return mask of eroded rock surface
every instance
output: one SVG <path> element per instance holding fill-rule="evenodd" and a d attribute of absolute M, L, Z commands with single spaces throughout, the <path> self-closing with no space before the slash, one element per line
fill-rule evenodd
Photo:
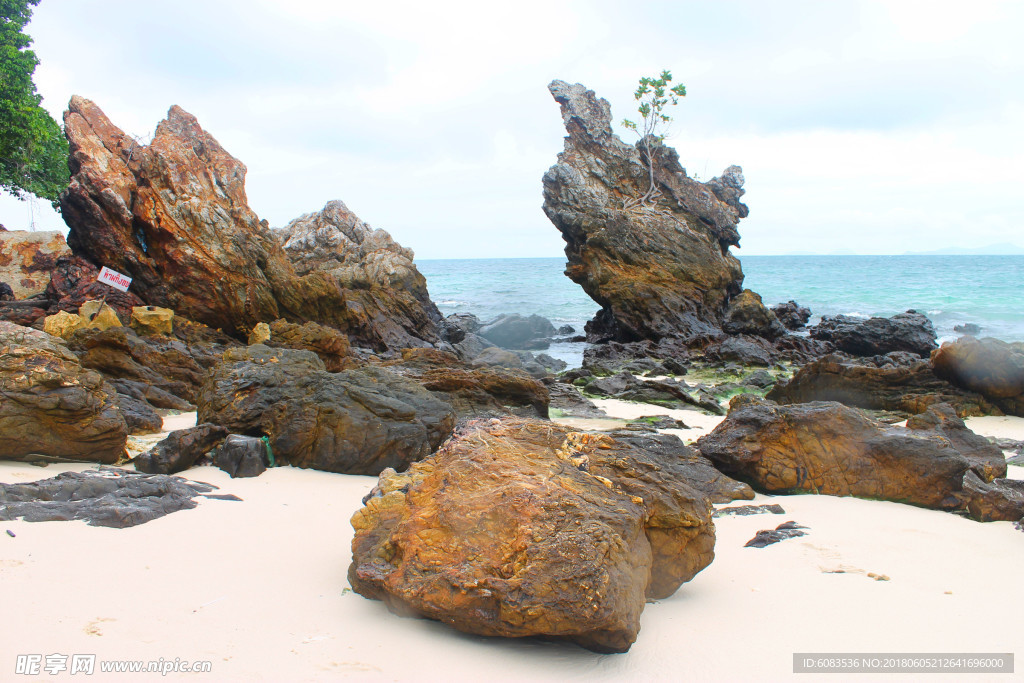
<path fill-rule="evenodd" d="M 278 463 L 335 472 L 375 475 L 387 467 L 402 469 L 433 452 L 451 433 L 456 419 L 452 408 L 418 384 L 380 367 L 364 367 L 336 373 L 327 372 L 323 362 L 312 351 L 268 348 L 262 344 L 225 351 L 222 362 L 213 369 L 197 398 L 198 421 L 223 426 L 231 433 L 253 436 L 267 436 Z"/>
<path fill-rule="evenodd" d="M 567 639 L 599 652 L 623 652 L 635 641 L 645 600 L 667 596 L 712 561 L 714 540 L 710 502 L 674 476 L 672 466 L 650 453 L 620 444 L 607 435 L 583 434 L 545 422 L 510 419 L 469 421 L 436 454 L 399 475 L 388 470 L 352 520 L 355 531 L 349 581 L 363 596 L 383 600 L 393 612 L 437 619 L 465 632 L 494 636 L 540 636 Z"/>
<path fill-rule="evenodd" d="M 39 455 L 62 459 L 114 463 L 124 454 L 128 427 L 118 407 L 115 390 L 98 372 L 85 368 L 60 339 L 39 331 L 0 320 L 0 459 L 25 459 Z"/>
<path fill-rule="evenodd" d="M 612 132 L 610 104 L 582 86 L 555 80 L 548 87 L 560 107 L 568 136 L 557 163 L 544 174 L 544 211 L 566 240 L 567 276 L 579 284 L 603 309 L 586 328 L 591 341 L 608 338 L 625 342 L 674 336 L 696 343 L 720 337 L 723 318 L 730 298 L 741 293 L 743 277 L 739 262 L 728 249 L 739 244 L 737 222 L 748 213 L 741 201 L 743 178 L 740 168 L 732 165 L 721 177 L 703 184 L 687 177 L 674 149 L 658 146 L 654 162 L 655 181 L 661 197 L 651 206 L 636 206 L 636 200 L 648 191 L 648 171 L 637 147 L 627 145 Z"/>
<path fill-rule="evenodd" d="M 14 299 L 23 299 L 44 293 L 50 281 L 50 273 L 59 257 L 70 253 L 62 233 L 55 231 L 4 231 L 0 236 L 0 282 L 8 284 Z"/>
<path fill-rule="evenodd" d="M 911 310 L 886 318 L 875 317 L 866 319 L 843 315 L 823 316 L 819 324 L 808 330 L 812 338 L 830 342 L 839 350 L 855 356 L 874 356 L 896 351 L 905 351 L 926 358 L 937 348 L 935 330 L 930 320 L 922 314 Z"/>

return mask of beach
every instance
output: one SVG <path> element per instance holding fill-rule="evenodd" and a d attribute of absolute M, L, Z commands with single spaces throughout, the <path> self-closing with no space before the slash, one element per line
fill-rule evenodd
<path fill-rule="evenodd" d="M 484 638 L 460 633 L 440 623 L 394 616 L 381 604 L 349 591 L 346 577 L 353 531 L 348 521 L 377 478 L 280 467 L 252 479 L 233 479 L 207 465 L 188 470 L 180 476 L 213 484 L 243 501 L 201 499 L 197 507 L 125 529 L 90 527 L 83 522 L 2 522 L 0 537 L 0 593 L 8 614 L 17 614 L 17 626 L 6 633 L 3 666 L 13 671 L 16 655 L 96 654 L 95 680 L 139 680 L 126 673 L 100 672 L 100 662 L 209 662 L 210 673 L 167 673 L 167 680 L 279 681 L 354 680 L 388 681 L 539 680 L 836 680 L 835 675 L 793 674 L 793 653 L 1012 653 L 1019 643 L 1019 618 L 1010 606 L 1024 604 L 1024 585 L 1016 577 L 1024 558 L 1021 532 L 1008 522 L 979 523 L 956 515 L 889 502 L 812 495 L 765 496 L 715 507 L 780 503 L 786 513 L 717 517 L 716 560 L 670 598 L 646 606 L 638 640 L 627 654 L 599 655 L 567 643 Z M 685 441 L 696 438 L 720 419 L 693 411 L 598 400 L 611 417 L 668 414 L 698 429 L 677 430 Z M 51 465 L 45 468 L 0 462 L 0 482 L 30 482 L 91 465 Z M 792 520 L 806 527 L 806 535 L 762 548 L 743 547 L 756 532 Z M 1024 440 L 1024 418 L 971 418 L 967 424 L 981 433 Z M 908 679 L 902 674 L 859 674 L 866 680 Z M 195 418 L 189 413 L 169 419 L 177 428 Z M 1024 478 L 1024 468 L 1010 466 L 1010 478 Z M 1007 680 L 1005 673 L 970 680 Z M 66 671 L 39 680 L 70 679 Z"/>

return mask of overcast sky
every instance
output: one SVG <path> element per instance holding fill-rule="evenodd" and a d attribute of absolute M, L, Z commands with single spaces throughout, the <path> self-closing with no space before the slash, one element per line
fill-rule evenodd
<path fill-rule="evenodd" d="M 29 29 L 41 61 L 35 80 L 46 106 L 58 119 L 72 93 L 92 99 L 123 130 L 146 139 L 173 103 L 196 115 L 202 126 L 248 167 L 247 190 L 251 207 L 275 227 L 338 198 L 374 227 L 384 228 L 421 258 L 561 256 L 564 243 L 542 212 L 541 177 L 561 149 L 565 129 L 546 87 L 553 78 L 582 83 L 610 101 L 616 121 L 635 113 L 632 95 L 638 78 L 668 68 L 687 88 L 669 138 L 690 173 L 706 180 L 734 163 L 744 167 L 750 216 L 740 224 L 740 254 L 831 253 L 895 253 L 1024 241 L 1024 2 L 926 1 L 574 2 L 353 2 L 333 0 L 41 0 Z M 5 198 L 0 203 L 0 222 L 14 230 L 28 227 L 29 205 Z M 35 212 L 37 229 L 63 228 L 60 218 L 39 202 Z"/>

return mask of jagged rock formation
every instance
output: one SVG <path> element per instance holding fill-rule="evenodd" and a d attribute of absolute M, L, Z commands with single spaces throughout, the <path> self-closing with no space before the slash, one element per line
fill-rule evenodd
<path fill-rule="evenodd" d="M 344 289 L 348 313 L 349 333 L 356 339 L 370 340 L 381 339 L 390 347 L 424 346 L 424 341 L 437 342 L 441 315 L 429 297 L 426 280 L 413 263 L 414 253 L 394 241 L 386 231 L 372 228 L 349 210 L 343 202 L 334 199 L 319 212 L 307 214 L 290 222 L 277 234 L 297 274 L 321 273 Z"/>
<path fill-rule="evenodd" d="M 599 652 L 625 652 L 635 640 L 645 600 L 667 597 L 713 560 L 714 532 L 709 501 L 690 487 L 672 461 L 601 435 L 579 433 L 550 423 L 510 419 L 469 421 L 432 457 L 415 464 L 404 475 L 385 471 L 361 510 L 351 518 L 355 532 L 349 578 L 352 588 L 366 597 L 383 600 L 394 613 L 438 619 L 462 631 L 492 636 L 543 636 L 569 640 Z"/>
<path fill-rule="evenodd" d="M 807 323 L 811 316 L 811 309 L 801 306 L 792 299 L 787 302 L 778 304 L 770 309 L 787 330 L 797 330 L 803 328 Z"/>
<path fill-rule="evenodd" d="M 948 405 L 931 406 L 925 414 L 908 421 L 906 428 L 887 426 L 868 419 L 855 409 L 829 401 L 783 406 L 747 395 L 734 399 L 728 417 L 709 434 L 698 440 L 696 447 L 726 475 L 751 483 L 756 489 L 769 492 L 804 492 L 883 499 L 946 510 L 962 509 L 966 502 L 962 483 L 969 470 L 986 482 L 1006 475 L 1006 463 L 1001 451 L 983 438 L 969 431 Z"/>
<path fill-rule="evenodd" d="M 0 282 L 8 284 L 15 299 L 23 299 L 43 293 L 49 284 L 50 272 L 54 267 L 58 258 L 70 252 L 61 233 L 54 231 L 5 231 L 0 236 Z"/>
<path fill-rule="evenodd" d="M 57 337 L 0 320 L 0 459 L 52 458 L 109 463 L 114 463 L 124 455 L 128 429 L 124 418 L 117 406 L 115 390 L 99 373 L 82 367 L 77 357 Z"/>
<path fill-rule="evenodd" d="M 765 307 L 759 294 L 745 288 L 741 293 L 730 301 L 721 328 L 730 335 L 753 335 L 763 337 L 771 341 L 787 334 L 787 330 L 778 319 L 773 311 Z"/>
<path fill-rule="evenodd" d="M 262 344 L 225 351 L 222 361 L 212 369 L 197 399 L 198 422 L 224 426 L 230 433 L 269 437 L 272 451 L 279 463 L 334 472 L 377 475 L 387 467 L 401 469 L 433 452 L 451 434 L 456 419 L 451 407 L 414 382 L 382 368 L 366 367 L 328 373 L 322 361 L 310 350 L 272 349 Z"/>
<path fill-rule="evenodd" d="M 918 414 L 937 403 L 950 404 L 960 417 L 992 414 L 999 410 L 981 394 L 954 386 L 936 375 L 928 361 L 908 352 L 892 352 L 885 355 L 862 358 L 852 358 L 839 354 L 830 354 L 801 367 L 788 382 L 778 383 L 767 395 L 768 399 L 781 403 L 803 403 L 815 401 L 836 401 L 853 407 Z"/>
<path fill-rule="evenodd" d="M 172 474 L 183 471 L 191 467 L 203 456 L 226 438 L 228 434 L 224 428 L 214 424 L 199 424 L 193 427 L 170 432 L 167 437 L 152 448 L 136 457 L 133 462 L 138 471 L 154 474 Z"/>
<path fill-rule="evenodd" d="M 133 277 L 131 290 L 147 304 L 170 308 L 184 316 L 243 338 L 256 323 L 284 318 L 297 324 L 312 320 L 342 329 L 358 342 L 381 351 L 389 346 L 427 345 L 437 339 L 435 311 L 415 296 L 425 297 L 425 287 L 411 295 L 383 285 L 384 281 L 408 284 L 415 277 L 409 267 L 398 273 L 408 254 L 384 250 L 395 257 L 389 261 L 370 246 L 383 242 L 375 232 L 367 234 L 372 260 L 361 272 L 342 263 L 328 271 L 311 268 L 304 277 L 297 273 L 276 234 L 248 206 L 244 188 L 245 166 L 232 156 L 183 109 L 173 106 L 149 145 L 140 144 L 113 125 L 95 104 L 75 95 L 64 118 L 71 152 L 69 189 L 61 196 L 62 214 L 70 229 L 67 242 L 75 254 Z M 390 318 L 395 302 L 408 302 L 410 309 Z"/>
<path fill-rule="evenodd" d="M 1008 414 L 1024 417 L 1024 342 L 1009 343 L 993 338 L 976 339 L 972 337 L 963 337 L 953 342 L 944 343 L 933 355 L 931 360 L 935 374 L 962 388 L 979 393 Z"/>
<path fill-rule="evenodd" d="M 548 87 L 560 107 L 568 136 L 557 163 L 544 174 L 544 211 L 566 240 L 567 276 L 579 284 L 602 308 L 587 328 L 588 338 L 630 341 L 674 336 L 698 345 L 722 335 L 721 324 L 730 298 L 741 293 L 743 276 L 738 259 L 729 253 L 729 246 L 739 246 L 738 221 L 747 215 L 747 207 L 741 203 L 743 176 L 740 168 L 732 165 L 721 177 L 703 184 L 688 177 L 672 148 L 659 147 L 654 162 L 655 181 L 662 195 L 652 207 L 629 207 L 647 191 L 648 173 L 637 148 L 625 144 L 612 132 L 610 104 L 582 86 L 555 80 Z"/>

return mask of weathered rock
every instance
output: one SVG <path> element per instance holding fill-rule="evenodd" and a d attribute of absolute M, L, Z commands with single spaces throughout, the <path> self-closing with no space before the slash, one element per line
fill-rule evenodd
<path fill-rule="evenodd" d="M 183 411 L 189 411 L 194 410 L 194 406 L 187 401 L 160 388 L 143 382 L 124 379 L 110 379 L 110 384 L 117 390 L 118 394 L 128 396 L 147 403 L 155 408 Z"/>
<path fill-rule="evenodd" d="M 764 306 L 760 295 L 748 289 L 744 289 L 740 294 L 730 300 L 722 326 L 723 331 L 735 335 L 753 335 L 773 340 L 786 334 L 786 329 L 771 310 Z"/>
<path fill-rule="evenodd" d="M 476 333 L 500 347 L 508 349 L 523 349 L 536 347 L 528 347 L 527 343 L 533 340 L 549 338 L 556 334 L 556 330 L 548 319 L 538 315 L 523 316 L 518 314 L 502 315 L 483 325 Z"/>
<path fill-rule="evenodd" d="M 798 304 L 793 299 L 787 302 L 778 304 L 770 309 L 787 330 L 797 330 L 803 328 L 809 320 L 811 315 L 811 310 Z"/>
<path fill-rule="evenodd" d="M 856 410 L 833 402 L 819 402 L 782 406 L 746 395 L 734 401 L 728 417 L 709 434 L 698 440 L 695 446 L 723 472 L 767 492 L 804 492 L 883 499 L 946 510 L 958 509 L 963 505 L 962 480 L 972 463 L 950 439 L 942 424 L 932 430 L 889 427 L 868 419 Z"/>
<path fill-rule="evenodd" d="M 204 422 L 193 427 L 170 432 L 167 437 L 148 451 L 137 456 L 133 461 L 136 469 L 142 472 L 156 474 L 172 474 L 183 471 L 191 467 L 202 457 L 217 446 L 228 435 L 228 431 L 222 427 L 211 423 Z"/>
<path fill-rule="evenodd" d="M 223 443 L 217 450 L 213 459 L 214 465 L 226 472 L 233 478 L 245 478 L 258 476 L 266 470 L 269 463 L 265 444 L 262 438 L 244 436 L 232 434 L 227 436 Z"/>
<path fill-rule="evenodd" d="M 549 407 L 551 411 L 557 411 L 564 417 L 595 418 L 608 418 L 607 414 L 579 392 L 576 388 L 571 385 L 560 382 L 553 382 L 547 385 L 550 398 Z"/>
<path fill-rule="evenodd" d="M 65 311 L 58 311 L 56 314 L 48 316 L 44 319 L 43 331 L 50 335 L 64 339 L 69 339 L 74 332 L 89 326 L 89 321 L 76 313 L 69 313 Z"/>
<path fill-rule="evenodd" d="M 139 337 L 129 328 L 121 327 L 98 331 L 87 329 L 76 331 L 68 342 L 69 348 L 78 355 L 83 366 L 98 370 L 111 379 L 126 379 L 156 386 L 192 403 L 208 372 L 224 350 L 221 344 L 187 344 L 176 338 L 152 337 Z"/>
<path fill-rule="evenodd" d="M 265 345 L 278 348 L 306 349 L 314 352 L 324 363 L 328 372 L 338 372 L 353 366 L 355 362 L 348 337 L 333 328 L 327 327 L 314 322 L 309 322 L 299 325 L 282 320 L 275 320 L 269 326 L 270 336 Z"/>
<path fill-rule="evenodd" d="M 762 548 L 767 546 L 787 539 L 807 535 L 803 530 L 809 528 L 792 521 L 788 521 L 779 525 L 773 530 L 761 530 L 756 533 L 755 537 L 746 543 L 743 547 L 749 547 Z"/>
<path fill-rule="evenodd" d="M 465 333 L 461 341 L 453 344 L 455 351 L 461 359 L 468 362 L 474 360 L 486 349 L 495 347 L 492 343 L 480 336 L 474 333 Z"/>
<path fill-rule="evenodd" d="M 277 349 L 257 345 L 225 351 L 223 361 L 214 368 L 196 400 L 199 420 L 223 426 L 232 433 L 269 437 L 274 456 L 282 464 L 353 474 L 377 474 L 386 467 L 403 468 L 433 452 L 454 428 L 455 416 L 451 407 L 417 384 L 383 368 L 366 367 L 330 374 L 316 354 L 305 350 Z"/>
<path fill-rule="evenodd" d="M 837 401 L 846 405 L 869 409 L 895 411 L 910 414 L 922 413 L 930 406 L 939 403 L 947 403 L 954 407 L 959 416 L 986 415 L 999 410 L 978 393 L 958 388 L 936 376 L 929 362 L 914 354 L 903 352 L 892 352 L 886 355 L 862 358 L 851 358 L 838 354 L 831 354 L 801 367 L 789 381 L 778 383 L 766 396 L 777 403 L 801 403 L 815 401 Z"/>
<path fill-rule="evenodd" d="M 488 415 L 493 416 L 512 414 L 548 418 L 549 392 L 540 381 L 519 370 L 496 367 L 468 367 L 452 354 L 433 349 L 414 348 L 403 350 L 401 359 L 384 363 L 386 367 L 418 383 L 452 406 L 460 418 Z"/>
<path fill-rule="evenodd" d="M 8 285 L 15 299 L 25 299 L 45 292 L 50 280 L 50 273 L 59 257 L 70 253 L 62 233 L 55 231 L 5 231 L 0 237 L 0 280 Z"/>
<path fill-rule="evenodd" d="M 588 340 L 612 339 L 623 341 L 677 337 L 696 344 L 721 337 L 721 324 L 730 298 L 740 293 L 743 277 L 739 262 L 729 251 L 729 246 L 738 246 L 737 222 L 748 213 L 741 202 L 743 178 L 740 168 L 732 165 L 721 177 L 703 184 L 687 177 L 674 149 L 658 145 L 654 160 L 654 180 L 660 194 L 652 205 L 637 206 L 635 201 L 649 190 L 648 169 L 637 147 L 626 145 L 612 131 L 610 105 L 580 84 L 553 81 L 548 88 L 561 107 L 563 121 L 569 134 L 557 162 L 544 176 L 544 211 L 566 241 L 567 275 L 602 307 L 597 317 L 587 325 Z"/>
<path fill-rule="evenodd" d="M 745 366 L 754 366 L 769 367 L 775 362 L 776 350 L 764 338 L 748 335 L 740 335 L 727 338 L 720 342 L 714 343 L 705 348 L 705 359 L 714 362 L 736 362 Z"/>
<path fill-rule="evenodd" d="M 590 394 L 643 403 L 647 403 L 669 407 L 677 407 L 682 404 L 692 405 L 718 415 L 725 412 L 714 398 L 702 397 L 699 392 L 695 393 L 682 381 L 639 380 L 625 371 L 611 377 L 596 379 L 586 384 L 586 391 Z"/>
<path fill-rule="evenodd" d="M 934 433 L 949 441 L 952 447 L 967 459 L 971 470 L 986 482 L 1007 476 L 1007 465 L 1001 449 L 986 438 L 971 431 L 957 415 L 953 408 L 947 404 L 940 403 L 930 406 L 925 412 L 910 417 L 905 424 L 907 429 L 925 434 Z"/>
<path fill-rule="evenodd" d="M 174 310 L 153 306 L 133 307 L 129 325 L 140 335 L 169 335 L 173 334 Z"/>
<path fill-rule="evenodd" d="M 271 333 L 270 326 L 264 322 L 260 322 L 255 325 L 249 333 L 247 340 L 248 345 L 265 344 L 271 339 Z"/>
<path fill-rule="evenodd" d="M 68 243 L 74 253 L 133 277 L 132 289 L 146 304 L 170 308 L 181 315 L 243 338 L 257 322 L 282 318 L 298 323 L 315 320 L 341 329 L 371 347 L 423 345 L 437 340 L 434 310 L 415 296 L 427 293 L 421 277 L 405 264 L 405 254 L 393 254 L 374 231 L 356 258 L 367 255 L 365 263 L 353 265 L 344 257 L 330 270 L 314 270 L 300 277 L 276 234 L 248 207 L 244 187 L 246 168 L 200 127 L 195 118 L 177 106 L 172 107 L 149 145 L 141 145 L 113 125 L 94 103 L 75 95 L 64 118 L 71 153 L 69 189 L 61 196 L 62 214 L 70 229 Z M 329 223 L 335 212 L 305 215 L 284 230 L 293 258 L 305 258 L 311 248 L 331 245 L 321 240 L 329 230 L 340 234 L 346 228 Z M 393 286 L 381 287 L 382 278 Z"/>
<path fill-rule="evenodd" d="M 967 499 L 966 508 L 971 517 L 979 522 L 1000 521 L 1017 521 L 1024 520 L 1024 481 L 1000 478 L 986 483 L 972 471 L 965 476 L 963 483 Z"/>
<path fill-rule="evenodd" d="M 240 501 L 236 496 L 208 495 L 218 487 L 170 476 L 141 474 L 116 468 L 101 467 L 100 469 L 81 472 L 65 472 L 49 479 L 23 484 L 0 484 L 0 520 L 23 519 L 28 522 L 83 520 L 93 526 L 124 528 L 139 525 L 177 511 L 196 507 L 196 496 Z"/>
<path fill-rule="evenodd" d="M 979 393 L 1009 415 L 1024 416 L 1024 342 L 1009 343 L 993 338 L 976 339 L 972 337 L 963 337 L 953 342 L 944 343 L 932 356 L 931 361 L 936 375 L 962 388 Z"/>
<path fill-rule="evenodd" d="M 115 327 L 123 327 L 116 311 L 104 301 L 100 300 L 98 301 L 85 301 L 79 309 L 79 316 L 83 318 L 86 322 L 86 326 L 92 329 L 103 330 Z"/>
<path fill-rule="evenodd" d="M 116 398 L 117 406 L 125 420 L 128 429 L 128 433 L 132 435 L 157 433 L 162 431 L 163 419 L 153 408 L 149 403 L 133 396 L 117 393 Z"/>
<path fill-rule="evenodd" d="M 393 612 L 438 619 L 462 631 L 493 636 L 543 636 L 570 640 L 598 652 L 623 652 L 635 641 L 645 600 L 669 595 L 713 559 L 714 530 L 707 500 L 675 477 L 671 465 L 644 451 L 619 444 L 606 435 L 580 434 L 547 422 L 510 420 L 471 420 L 435 456 L 414 465 L 403 475 L 387 471 L 351 522 L 356 531 L 348 580 L 359 594 L 384 601 Z"/>
<path fill-rule="evenodd" d="M 894 351 L 905 351 L 927 358 L 937 346 L 935 332 L 931 322 L 926 316 L 912 310 L 887 318 L 874 317 L 867 320 L 844 315 L 823 316 L 819 324 L 808 329 L 812 338 L 831 342 L 837 349 L 856 356 L 872 356 L 885 354 Z"/>
<path fill-rule="evenodd" d="M 114 463 L 123 455 L 127 437 L 127 425 L 117 406 L 116 392 L 97 372 L 83 368 L 78 359 L 57 337 L 0 320 L 0 435 L 0 459 L 24 459 L 35 455 L 74 460 Z"/>

